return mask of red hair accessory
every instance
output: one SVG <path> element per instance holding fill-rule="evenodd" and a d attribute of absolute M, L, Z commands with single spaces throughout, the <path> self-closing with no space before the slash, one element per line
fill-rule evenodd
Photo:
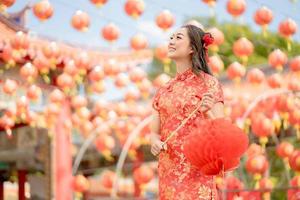
<path fill-rule="evenodd" d="M 210 33 L 205 33 L 202 39 L 204 46 L 206 47 L 210 45 L 214 42 L 214 39 Z"/>

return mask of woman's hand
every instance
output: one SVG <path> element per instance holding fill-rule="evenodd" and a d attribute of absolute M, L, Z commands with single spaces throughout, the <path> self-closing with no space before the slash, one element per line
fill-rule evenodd
<path fill-rule="evenodd" d="M 215 102 L 213 95 L 211 92 L 207 92 L 203 94 L 201 104 L 200 111 L 202 112 L 206 112 L 212 108 L 214 106 Z"/>
<path fill-rule="evenodd" d="M 207 92 L 203 94 L 200 110 L 202 113 L 206 113 L 210 119 L 220 118 L 225 117 L 224 108 L 224 104 L 221 102 L 215 102 L 215 100 L 213 95 L 211 92 Z"/>
<path fill-rule="evenodd" d="M 162 145 L 164 144 L 161 140 L 157 139 L 156 139 L 154 140 L 153 141 L 151 147 L 151 153 L 155 156 L 156 156 L 163 150 L 167 150 L 167 145 L 165 144 L 166 145 Z"/>

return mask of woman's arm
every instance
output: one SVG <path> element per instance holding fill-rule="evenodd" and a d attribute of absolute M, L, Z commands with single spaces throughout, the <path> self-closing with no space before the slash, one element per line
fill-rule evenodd
<path fill-rule="evenodd" d="M 219 103 L 214 104 L 210 110 L 210 111 L 207 112 L 211 112 L 214 119 L 215 118 L 224 118 L 225 116 L 224 108 L 224 104 L 221 102 L 217 102 Z"/>
<path fill-rule="evenodd" d="M 160 139 L 160 134 L 159 136 L 160 130 L 160 120 L 158 111 L 157 111 L 153 109 L 152 114 L 151 129 L 151 144 L 153 140 Z"/>

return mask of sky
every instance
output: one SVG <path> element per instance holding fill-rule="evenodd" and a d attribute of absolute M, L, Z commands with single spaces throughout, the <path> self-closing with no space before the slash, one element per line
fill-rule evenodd
<path fill-rule="evenodd" d="M 166 42 L 172 32 L 177 28 L 181 26 L 186 19 L 195 16 L 211 16 L 212 10 L 200 0 L 144 0 L 145 4 L 145 11 L 139 19 L 135 20 L 125 14 L 124 8 L 125 0 L 109 0 L 102 8 L 97 8 L 87 0 L 49 0 L 54 8 L 54 16 L 47 21 L 41 22 L 30 12 L 28 16 L 27 27 L 35 34 L 48 37 L 56 40 L 98 48 L 128 48 L 130 37 L 137 33 L 143 33 L 147 37 L 151 47 Z M 274 19 L 270 26 L 270 29 L 276 31 L 280 21 L 289 17 L 295 20 L 299 27 L 300 24 L 300 1 L 298 0 L 294 3 L 289 0 L 246 0 L 247 6 L 247 10 L 238 21 L 238 23 L 245 23 L 250 25 L 254 30 L 258 31 L 261 29 L 253 21 L 253 14 L 260 6 L 266 6 L 273 11 Z M 91 25 L 89 31 L 82 33 L 73 29 L 70 24 L 70 19 L 76 10 L 82 10 L 88 13 L 91 19 Z M 159 29 L 155 23 L 155 16 L 164 9 L 169 9 L 175 16 L 176 22 L 173 28 L 166 32 Z M 101 36 L 101 28 L 111 22 L 115 23 L 120 29 L 121 33 L 119 40 L 112 45 L 104 40 Z M 227 0 L 218 0 L 214 11 L 217 15 L 218 21 L 228 21 L 234 19 L 226 12 L 226 4 Z M 9 9 L 8 12 L 18 11 L 29 2 L 35 3 L 39 0 L 16 0 L 14 6 Z M 294 38 L 300 41 L 300 29 Z"/>

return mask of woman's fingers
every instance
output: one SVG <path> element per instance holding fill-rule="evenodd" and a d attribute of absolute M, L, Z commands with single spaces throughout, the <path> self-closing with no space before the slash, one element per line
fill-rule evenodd
<path fill-rule="evenodd" d="M 156 156 L 157 155 L 163 150 L 167 150 L 167 145 L 162 145 L 165 144 L 161 141 L 158 141 L 152 145 L 151 149 L 151 153 Z"/>

